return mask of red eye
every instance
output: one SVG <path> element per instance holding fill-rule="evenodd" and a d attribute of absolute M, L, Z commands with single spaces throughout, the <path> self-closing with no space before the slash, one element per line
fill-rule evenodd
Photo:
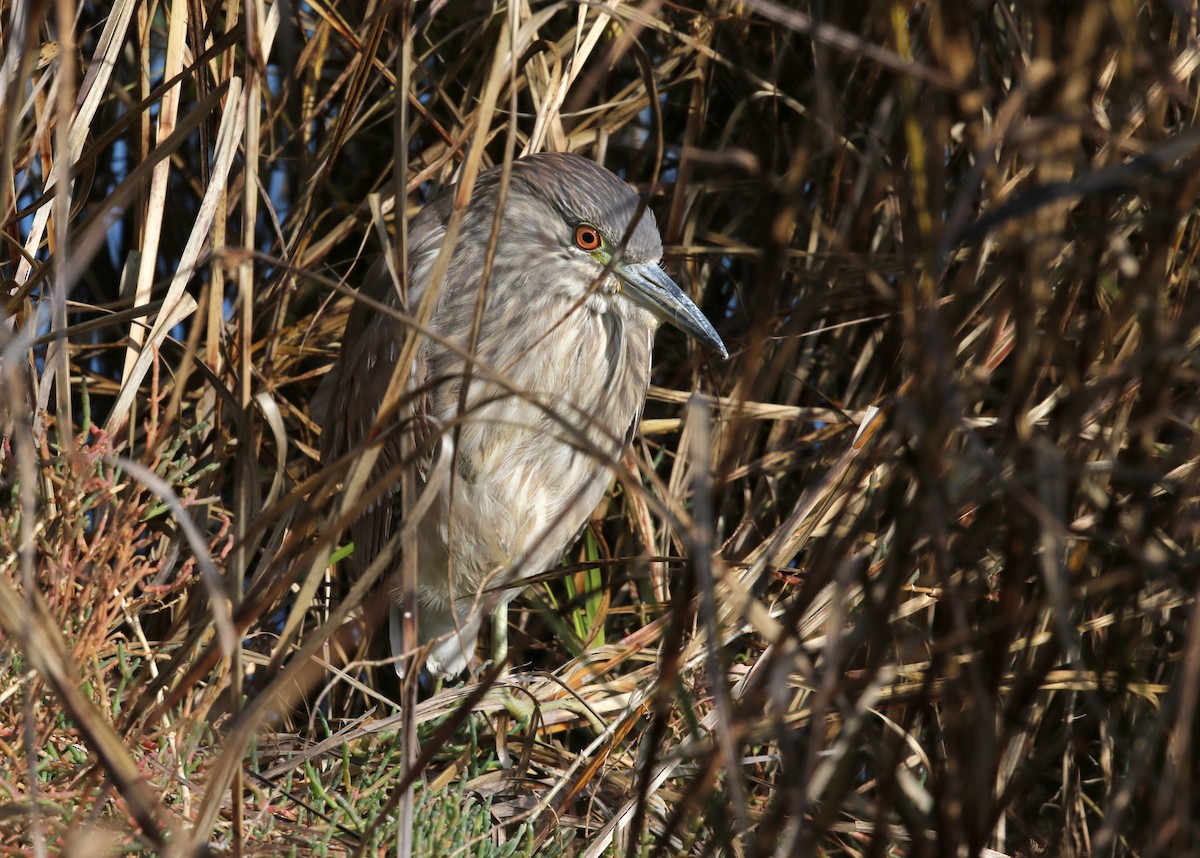
<path fill-rule="evenodd" d="M 590 225 L 585 223 L 577 226 L 575 230 L 575 242 L 579 248 L 590 252 L 601 248 L 602 240 L 598 230 Z"/>

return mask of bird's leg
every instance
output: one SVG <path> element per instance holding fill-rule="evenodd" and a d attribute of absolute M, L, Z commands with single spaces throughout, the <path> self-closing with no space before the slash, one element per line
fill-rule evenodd
<path fill-rule="evenodd" d="M 498 665 L 503 664 L 508 657 L 508 601 L 501 600 L 496 606 L 492 616 L 491 637 L 491 653 L 492 663 Z M 507 675 L 509 667 L 505 666 L 502 671 L 501 677 Z"/>
<path fill-rule="evenodd" d="M 522 730 L 530 723 L 535 712 L 540 707 L 542 711 L 565 710 L 584 717 L 599 734 L 607 728 L 596 714 L 582 701 L 572 697 L 568 697 L 546 702 L 540 704 L 525 693 L 515 693 L 500 687 L 496 692 L 500 703 L 504 706 L 504 711 L 497 713 L 496 730 L 497 751 L 503 768 L 509 768 L 511 763 L 506 744 L 509 716 Z M 508 600 L 500 600 L 492 612 L 491 645 L 491 664 L 503 664 L 508 656 Z M 502 679 L 510 673 L 506 665 L 498 678 Z"/>
<path fill-rule="evenodd" d="M 509 667 L 505 664 L 508 654 L 508 603 L 502 598 L 496 606 L 491 619 L 491 657 L 493 665 L 502 665 L 500 679 L 507 675 Z M 506 692 L 502 692 L 505 711 L 497 714 L 496 725 L 496 743 L 498 760 L 502 768 L 506 770 L 512 768 L 512 760 L 507 745 L 508 721 L 510 714 L 520 726 L 528 717 L 529 712 L 523 712 L 516 707 L 517 702 L 514 696 Z"/>

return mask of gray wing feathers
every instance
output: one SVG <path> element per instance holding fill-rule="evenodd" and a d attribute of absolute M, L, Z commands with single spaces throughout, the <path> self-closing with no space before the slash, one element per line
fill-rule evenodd
<path fill-rule="evenodd" d="M 356 302 L 351 310 L 344 333 L 338 360 L 322 381 L 311 408 L 322 428 L 321 459 L 326 466 L 367 442 L 380 403 L 386 391 L 407 331 L 394 317 L 362 302 Z M 355 544 L 351 567 L 357 572 L 364 568 L 396 530 L 399 507 L 388 498 L 400 488 L 397 480 L 388 494 L 366 509 L 350 530 Z M 409 235 L 409 271 L 417 275 L 436 256 L 444 235 L 449 198 L 428 205 L 412 223 Z M 384 431 L 402 424 L 419 429 L 426 424 L 428 398 L 424 391 L 427 373 L 427 343 L 420 345 L 407 385 L 408 394 L 401 402 L 397 414 L 384 425 Z M 382 257 L 372 265 L 362 282 L 360 293 L 388 307 L 404 310 L 395 285 Z M 384 444 L 368 487 L 373 485 L 401 460 L 401 439 L 398 431 Z M 410 298 L 414 305 L 420 298 L 421 277 L 412 276 Z"/>

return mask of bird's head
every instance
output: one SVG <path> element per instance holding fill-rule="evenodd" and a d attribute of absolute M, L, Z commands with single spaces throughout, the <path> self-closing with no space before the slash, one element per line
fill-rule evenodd
<path fill-rule="evenodd" d="M 645 209 L 631 232 L 629 228 L 639 206 L 639 196 L 614 174 L 590 160 L 577 155 L 544 153 L 514 161 L 504 231 L 512 230 L 517 241 L 533 245 L 529 259 L 546 265 L 544 275 L 550 283 L 582 295 L 594 287 L 604 301 L 626 300 L 648 313 L 654 324 L 667 322 L 723 356 L 729 356 L 721 339 L 701 311 L 660 266 L 663 249 L 653 214 Z"/>

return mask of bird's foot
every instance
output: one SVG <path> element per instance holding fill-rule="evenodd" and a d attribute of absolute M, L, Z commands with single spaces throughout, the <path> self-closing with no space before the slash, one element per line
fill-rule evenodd
<path fill-rule="evenodd" d="M 526 730 L 536 714 L 543 718 L 549 713 L 557 711 L 568 712 L 583 717 L 598 734 L 608 728 L 594 710 L 583 701 L 571 696 L 542 701 L 535 698 L 527 692 L 502 687 L 495 690 L 493 699 L 504 707 L 505 713 L 512 718 L 518 728 Z"/>

